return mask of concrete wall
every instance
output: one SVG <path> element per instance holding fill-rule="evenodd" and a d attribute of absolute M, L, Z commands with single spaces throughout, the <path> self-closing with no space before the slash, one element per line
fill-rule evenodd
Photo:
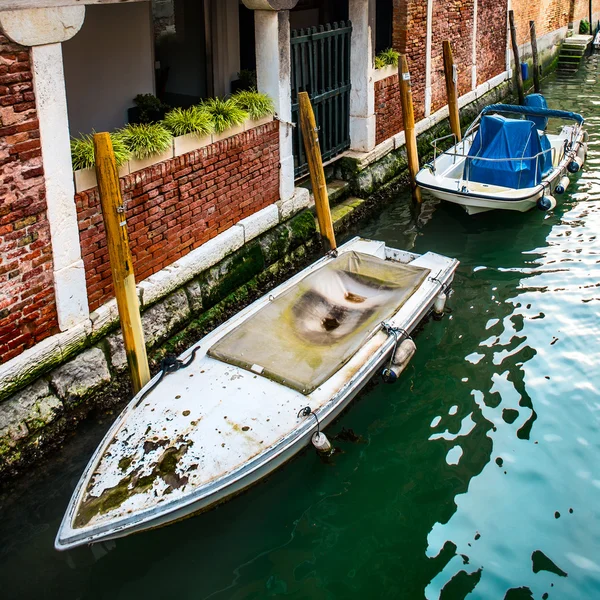
<path fill-rule="evenodd" d="M 127 121 L 127 109 L 133 105 L 133 98 L 139 93 L 154 93 L 154 67 L 151 4 L 146 2 L 138 2 L 117 5 L 87 6 L 84 24 L 80 32 L 72 39 L 63 44 L 64 65 L 71 135 L 93 131 L 110 130 L 124 125 Z"/>

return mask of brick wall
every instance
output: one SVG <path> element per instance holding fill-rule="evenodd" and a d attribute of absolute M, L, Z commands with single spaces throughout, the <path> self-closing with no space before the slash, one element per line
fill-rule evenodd
<path fill-rule="evenodd" d="M 242 219 L 279 200 L 279 144 L 278 121 L 273 122 L 215 143 L 196 151 L 158 164 L 120 179 L 126 204 L 128 229 L 137 282 L 141 281 L 172 263 Z M 104 229 L 97 189 L 76 194 L 76 199 L 83 259 L 85 266 L 90 309 L 94 310 L 114 296 Z"/>
<path fill-rule="evenodd" d="M 446 92 L 443 59 L 443 40 L 450 40 L 455 63 L 458 73 L 458 93 L 460 97 L 472 89 L 472 39 L 474 19 L 474 0 L 436 0 L 433 7 L 432 52 L 431 73 L 432 113 L 446 105 Z"/>
<path fill-rule="evenodd" d="M 401 105 L 398 74 L 375 82 L 375 102 L 376 124 L 376 145 L 382 142 L 403 130 Z"/>
<path fill-rule="evenodd" d="M 401 53 L 406 54 L 411 78 L 415 116 L 417 121 L 424 117 L 424 104 L 426 81 L 426 53 L 427 31 L 427 0 L 393 0 L 393 48 Z"/>
<path fill-rule="evenodd" d="M 515 23 L 517 31 L 517 37 L 519 45 L 528 43 L 530 39 L 529 28 L 529 21 L 534 20 L 536 24 L 536 33 L 539 37 L 567 26 L 571 22 L 578 23 L 582 18 L 589 19 L 589 0 L 522 0 L 513 3 L 512 8 L 515 14 Z M 593 7 L 597 12 L 596 1 Z M 576 26 L 576 34 L 579 28 Z"/>
<path fill-rule="evenodd" d="M 477 86 L 498 75 L 506 70 L 506 28 L 508 7 L 506 3 L 501 4 L 496 0 L 478 0 L 477 13 L 477 30 L 478 34 L 476 55 L 477 75 Z"/>
<path fill-rule="evenodd" d="M 53 283 L 53 268 L 49 226 L 46 215 L 46 203 L 38 125 L 32 79 L 29 49 L 10 42 L 0 34 L 0 363 L 5 362 L 57 331 L 57 319 Z"/>

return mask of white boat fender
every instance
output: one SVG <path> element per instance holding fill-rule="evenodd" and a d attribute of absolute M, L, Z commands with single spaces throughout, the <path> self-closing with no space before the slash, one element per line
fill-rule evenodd
<path fill-rule="evenodd" d="M 447 299 L 447 294 L 443 291 L 438 294 L 439 295 L 435 298 L 433 310 L 438 315 L 442 315 L 444 312 Z"/>
<path fill-rule="evenodd" d="M 572 161 L 568 164 L 567 168 L 570 173 L 577 173 L 581 168 L 584 162 L 584 159 L 582 158 L 577 154 Z"/>
<path fill-rule="evenodd" d="M 541 210 L 545 212 L 551 210 L 555 208 L 557 204 L 556 200 L 553 196 L 549 195 L 543 195 L 537 202 L 537 207 Z"/>
<path fill-rule="evenodd" d="M 583 162 L 581 163 L 583 164 L 587 158 L 587 153 L 588 149 L 586 143 L 581 143 L 577 151 L 577 157 L 581 158 Z"/>
<path fill-rule="evenodd" d="M 554 190 L 555 193 L 560 195 L 561 194 L 565 193 L 568 188 L 570 181 L 569 177 L 565 175 L 560 180 L 556 186 Z"/>
<path fill-rule="evenodd" d="M 319 454 L 323 456 L 329 456 L 334 452 L 333 447 L 326 436 L 320 430 L 320 424 L 318 416 L 312 411 L 311 407 L 307 406 L 298 411 L 298 418 L 303 417 L 313 416 L 316 421 L 317 430 L 311 437 L 311 442 Z"/>
<path fill-rule="evenodd" d="M 382 373 L 382 377 L 385 383 L 395 383 L 403 371 L 408 365 L 416 350 L 416 346 L 414 342 L 410 337 L 401 342 L 397 347 L 392 357 L 391 363 L 388 366 Z"/>
<path fill-rule="evenodd" d="M 333 447 L 323 432 L 317 431 L 312 435 L 311 440 L 313 445 L 319 454 L 324 455 L 329 455 L 332 453 Z"/>

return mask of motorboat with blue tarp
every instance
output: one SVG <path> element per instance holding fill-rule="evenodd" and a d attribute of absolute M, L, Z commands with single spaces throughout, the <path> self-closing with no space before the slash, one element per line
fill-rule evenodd
<path fill-rule="evenodd" d="M 470 214 L 499 209 L 524 212 L 536 206 L 542 210 L 550 210 L 556 206 L 556 198 L 565 192 L 570 182 L 568 175 L 578 172 L 585 161 L 587 150 L 587 133 L 583 128 L 584 118 L 577 113 L 549 109 L 542 94 L 531 94 L 526 97 L 525 106 L 498 104 L 487 106 L 467 130 L 463 140 L 438 154 L 438 145 L 454 136 L 447 136 L 434 140 L 434 159 L 417 174 L 417 184 L 438 198 L 461 205 Z M 564 123 L 557 134 L 550 133 L 548 127 L 556 121 Z"/>

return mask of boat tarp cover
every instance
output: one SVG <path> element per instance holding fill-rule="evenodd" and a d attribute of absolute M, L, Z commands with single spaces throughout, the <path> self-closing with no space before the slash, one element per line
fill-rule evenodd
<path fill-rule="evenodd" d="M 509 119 L 499 115 L 484 115 L 481 120 L 480 126 L 466 159 L 465 178 L 470 181 L 516 189 L 535 187 L 541 183 L 542 178 L 552 169 L 551 146 L 546 136 L 539 134 L 535 123 L 527 119 Z M 539 154 L 538 158 L 532 158 Z"/>
<path fill-rule="evenodd" d="M 305 394 L 309 394 L 338 371 L 380 327 L 380 323 L 394 314 L 417 290 L 428 274 L 430 270 L 351 251 L 344 253 L 331 262 L 310 274 L 294 286 L 280 295 L 218 341 L 208 352 L 209 356 L 252 371 Z"/>

